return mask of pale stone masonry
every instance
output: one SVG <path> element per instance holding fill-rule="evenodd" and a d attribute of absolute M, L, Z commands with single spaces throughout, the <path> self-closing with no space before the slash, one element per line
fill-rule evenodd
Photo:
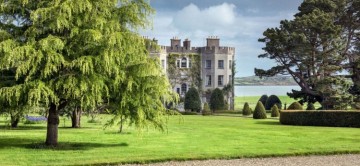
<path fill-rule="evenodd" d="M 190 87 L 192 83 L 187 80 L 182 78 L 188 78 L 188 73 L 183 72 L 182 68 L 190 68 L 192 63 L 188 55 L 196 55 L 200 56 L 201 64 L 200 70 L 202 83 L 202 90 L 203 92 L 217 88 L 221 89 L 228 84 L 231 83 L 232 74 L 232 66 L 234 59 L 235 51 L 235 47 L 226 47 L 220 46 L 220 38 L 213 36 L 211 36 L 206 39 L 207 41 L 207 45 L 202 47 L 191 47 L 191 40 L 185 39 L 182 44 L 180 39 L 176 37 L 170 40 L 170 46 L 160 46 L 158 50 L 150 49 L 150 55 L 154 57 L 158 57 L 162 66 L 164 70 L 169 76 L 168 69 L 168 62 L 170 54 L 176 54 L 181 56 L 176 57 L 175 65 L 179 69 L 180 73 L 179 80 L 175 81 L 169 77 L 171 83 L 173 81 L 173 90 L 183 96 Z M 232 97 L 233 96 L 229 95 L 228 101 L 232 101 Z M 206 100 L 204 92 L 203 96 L 203 101 Z"/>

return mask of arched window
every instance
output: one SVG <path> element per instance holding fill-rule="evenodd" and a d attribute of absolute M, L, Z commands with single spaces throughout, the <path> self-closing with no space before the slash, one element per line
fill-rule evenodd
<path fill-rule="evenodd" d="M 186 85 L 185 83 L 181 85 L 181 93 L 184 94 L 187 92 L 187 83 Z"/>
<path fill-rule="evenodd" d="M 182 68 L 186 68 L 187 66 L 187 60 L 184 56 L 184 58 L 182 58 L 181 62 L 181 66 Z"/>

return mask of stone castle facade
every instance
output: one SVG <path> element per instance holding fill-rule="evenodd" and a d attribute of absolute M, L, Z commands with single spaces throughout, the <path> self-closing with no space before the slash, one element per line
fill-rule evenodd
<path fill-rule="evenodd" d="M 150 56 L 157 57 L 160 61 L 164 71 L 168 76 L 173 88 L 182 98 L 191 86 L 198 87 L 203 93 L 203 102 L 209 98 L 206 94 L 207 91 L 217 88 L 223 89 L 226 86 L 232 83 L 233 74 L 232 71 L 232 67 L 235 55 L 235 47 L 226 47 L 220 46 L 220 38 L 213 36 L 211 36 L 206 39 L 207 43 L 206 46 L 198 47 L 191 47 L 191 40 L 185 39 L 182 44 L 180 38 L 175 37 L 170 40 L 170 46 L 160 46 L 156 49 L 150 49 Z M 231 91 L 226 97 L 229 105 L 232 105 L 233 97 Z M 194 78 L 194 71 L 198 76 L 198 78 Z M 197 86 L 194 82 L 198 82 Z"/>

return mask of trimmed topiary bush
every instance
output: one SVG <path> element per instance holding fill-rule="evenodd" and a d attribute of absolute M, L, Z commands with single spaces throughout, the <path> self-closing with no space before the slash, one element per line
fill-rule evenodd
<path fill-rule="evenodd" d="M 266 95 L 262 95 L 258 101 L 261 101 L 263 105 L 265 105 L 268 98 L 268 96 Z"/>
<path fill-rule="evenodd" d="M 242 112 L 243 115 L 248 116 L 246 115 L 251 115 L 252 113 L 251 107 L 250 109 L 248 102 L 247 104 L 247 101 L 244 105 Z"/>
<path fill-rule="evenodd" d="M 204 105 L 202 113 L 203 116 L 210 115 L 212 114 L 209 106 L 208 103 L 205 102 Z"/>
<path fill-rule="evenodd" d="M 276 104 L 272 106 L 274 107 L 271 108 L 271 117 L 279 117 L 280 115 L 279 109 L 278 108 Z"/>
<path fill-rule="evenodd" d="M 266 119 L 267 117 L 264 106 L 263 105 L 261 101 L 258 101 L 258 102 L 255 108 L 253 115 L 253 119 Z"/>
<path fill-rule="evenodd" d="M 217 110 L 221 110 L 223 109 L 225 105 L 224 100 L 224 96 L 222 91 L 218 88 L 216 88 L 212 93 L 210 99 L 210 108 L 214 113 Z"/>
<path fill-rule="evenodd" d="M 185 96 L 184 107 L 185 110 L 191 110 L 191 112 L 200 112 L 201 108 L 201 102 L 197 88 L 191 87 L 188 91 Z"/>
<path fill-rule="evenodd" d="M 303 107 L 302 106 L 299 102 L 295 102 L 291 104 L 287 109 L 288 110 L 303 110 Z"/>
<path fill-rule="evenodd" d="M 344 127 L 360 127 L 360 111 L 341 111 L 328 110 L 324 111 L 281 111 L 280 114 L 280 124 L 291 125 L 315 126 L 321 126 Z"/>
<path fill-rule="evenodd" d="M 309 102 L 307 106 L 307 109 L 305 110 L 316 110 L 313 103 Z"/>
<path fill-rule="evenodd" d="M 280 99 L 279 100 L 278 96 L 274 95 L 272 95 L 268 97 L 266 101 L 265 108 L 267 110 L 271 110 L 272 107 L 276 104 L 279 110 L 280 109 L 282 108 L 282 103 Z"/>

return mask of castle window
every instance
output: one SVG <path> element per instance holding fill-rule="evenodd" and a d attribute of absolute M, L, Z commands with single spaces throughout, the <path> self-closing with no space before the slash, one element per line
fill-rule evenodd
<path fill-rule="evenodd" d="M 206 60 L 205 65 L 206 69 L 211 69 L 211 60 Z"/>
<path fill-rule="evenodd" d="M 187 89 L 187 83 L 186 85 L 185 83 L 181 85 L 181 93 L 184 94 L 186 93 Z"/>
<path fill-rule="evenodd" d="M 232 67 L 232 62 L 233 61 L 229 60 L 229 69 L 233 68 Z"/>
<path fill-rule="evenodd" d="M 218 60 L 218 68 L 220 69 L 224 69 L 224 60 Z"/>
<path fill-rule="evenodd" d="M 179 69 L 180 67 L 180 60 L 177 60 L 176 63 L 176 65 Z"/>
<path fill-rule="evenodd" d="M 186 68 L 187 66 L 187 60 L 184 56 L 184 58 L 182 58 L 181 62 L 181 66 L 182 68 Z"/>
<path fill-rule="evenodd" d="M 218 75 L 218 86 L 223 86 L 224 84 L 223 85 L 224 77 L 223 75 Z"/>
<path fill-rule="evenodd" d="M 211 75 L 206 75 L 206 86 L 211 86 Z"/>
<path fill-rule="evenodd" d="M 161 60 L 162 69 L 163 68 L 165 68 L 165 60 Z"/>
<path fill-rule="evenodd" d="M 189 63 L 188 67 L 191 68 L 192 64 L 191 59 L 189 59 Z"/>

